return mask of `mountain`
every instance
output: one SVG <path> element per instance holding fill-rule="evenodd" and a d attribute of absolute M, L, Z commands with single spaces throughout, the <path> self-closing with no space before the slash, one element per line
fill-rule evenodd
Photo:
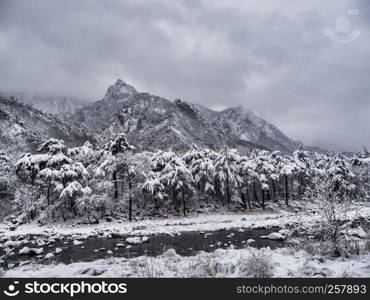
<path fill-rule="evenodd" d="M 257 147 L 272 150 L 280 150 L 284 152 L 291 152 L 298 148 L 300 143 L 289 138 L 273 125 L 256 116 L 252 112 L 241 107 L 229 108 L 219 112 L 194 104 L 188 103 L 179 99 L 172 101 L 147 93 L 138 92 L 135 88 L 127 84 L 120 79 L 109 87 L 103 99 L 80 109 L 68 119 L 75 124 L 82 124 L 96 131 L 104 140 L 108 140 L 113 136 L 122 132 L 126 134 L 130 142 L 140 149 L 150 150 L 155 149 L 167 149 L 171 148 L 175 150 L 187 149 L 193 143 L 214 149 L 218 149 L 226 145 L 247 151 Z"/>
<path fill-rule="evenodd" d="M 7 92 L 1 92 L 0 95 L 4 98 L 8 98 L 12 97 L 18 102 L 29 105 L 45 113 L 56 114 L 56 115 L 67 114 L 72 114 L 84 106 L 88 105 L 88 102 L 74 97 L 53 95 L 49 95 L 37 93 L 23 92 L 15 92 L 11 93 Z"/>
<path fill-rule="evenodd" d="M 75 146 L 80 145 L 88 140 L 94 143 L 98 143 L 99 139 L 96 134 L 87 128 L 74 126 L 67 123 L 61 120 L 57 117 L 53 115 L 44 113 L 28 105 L 22 104 L 11 98 L 0 96 L 0 150 L 10 153 L 21 151 L 29 151 L 33 152 L 43 140 L 52 137 L 64 140 L 67 146 Z"/>
<path fill-rule="evenodd" d="M 213 127 L 227 135 L 243 141 L 248 141 L 258 145 L 262 145 L 266 148 L 273 151 L 278 150 L 285 152 L 291 152 L 297 149 L 301 144 L 300 142 L 290 139 L 275 126 L 256 116 L 252 111 L 245 109 L 241 106 L 233 108 L 228 108 L 218 112 L 203 107 L 199 105 L 195 105 L 202 115 L 210 122 Z"/>

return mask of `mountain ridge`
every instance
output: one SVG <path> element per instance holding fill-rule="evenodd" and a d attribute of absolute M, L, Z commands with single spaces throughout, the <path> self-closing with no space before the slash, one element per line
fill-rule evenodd
<path fill-rule="evenodd" d="M 147 93 L 138 92 L 135 88 L 126 83 L 122 79 L 118 79 L 115 83 L 109 87 L 103 99 L 80 109 L 70 118 L 71 122 L 80 123 L 102 134 L 105 138 L 121 132 L 126 133 L 135 145 L 142 149 L 165 148 L 183 149 L 189 146 L 192 142 L 215 149 L 219 148 L 226 144 L 235 148 L 250 150 L 254 148 L 261 148 L 286 152 L 291 152 L 298 148 L 301 143 L 290 139 L 275 126 L 258 117 L 251 111 L 241 107 L 233 108 L 228 108 L 222 111 L 215 111 L 197 104 L 193 104 L 179 99 L 173 101 Z M 154 140 L 161 137 L 161 143 Z M 146 117 L 140 116 L 141 111 Z M 140 108 L 136 103 L 140 102 Z"/>
<path fill-rule="evenodd" d="M 289 138 L 279 128 L 257 116 L 250 110 L 241 106 L 227 108 L 221 111 L 216 111 L 198 104 L 187 102 L 180 99 L 171 100 L 145 92 L 138 91 L 132 86 L 120 79 L 109 86 L 103 98 L 91 104 L 76 108 L 74 112 L 56 115 L 44 113 L 28 105 L 6 102 L 15 110 L 12 123 L 6 117 L 6 110 L 0 108 L 0 125 L 5 131 L 6 125 L 16 133 L 20 130 L 23 134 L 12 137 L 6 136 L 9 144 L 28 145 L 28 149 L 34 149 L 33 144 L 43 138 L 51 137 L 65 139 L 67 143 L 75 145 L 91 139 L 94 144 L 107 142 L 114 136 L 121 133 L 125 133 L 132 144 L 139 150 L 173 149 L 179 151 L 188 149 L 193 143 L 216 150 L 220 149 L 225 145 L 238 149 L 242 152 L 248 152 L 256 148 L 271 150 L 277 150 L 287 153 L 292 152 L 300 147 L 302 143 Z M 0 92 L 0 98 L 4 107 L 5 99 L 10 101 L 19 100 L 15 97 L 6 97 Z M 21 116 L 21 123 L 29 124 L 24 128 L 20 129 L 16 116 Z M 317 147 L 306 147 L 310 150 L 317 150 Z M 31 119 L 30 114 L 37 116 Z M 18 144 L 16 136 L 20 140 Z M 23 135 L 27 137 L 25 141 Z"/>

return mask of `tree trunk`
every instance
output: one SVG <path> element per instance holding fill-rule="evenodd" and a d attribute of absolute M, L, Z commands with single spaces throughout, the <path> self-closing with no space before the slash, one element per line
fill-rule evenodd
<path fill-rule="evenodd" d="M 258 196 L 256 190 L 256 186 L 254 182 L 253 184 L 253 193 L 254 199 L 258 204 L 260 202 L 258 198 Z"/>
<path fill-rule="evenodd" d="M 47 192 L 47 201 L 49 207 L 50 204 L 50 193 L 51 185 L 49 184 Z"/>
<path fill-rule="evenodd" d="M 228 209 L 230 209 L 230 196 L 229 185 L 227 182 L 226 189 L 227 201 Z"/>
<path fill-rule="evenodd" d="M 289 176 L 285 175 L 285 200 L 286 206 L 289 206 L 289 196 L 288 181 L 288 177 Z"/>
<path fill-rule="evenodd" d="M 248 206 L 250 210 L 252 210 L 251 201 L 250 200 L 249 189 L 247 185 L 246 193 Z"/>
<path fill-rule="evenodd" d="M 130 178 L 129 180 L 128 186 L 129 188 L 129 221 L 132 221 L 132 199 L 133 201 L 132 196 L 132 183 Z"/>
<path fill-rule="evenodd" d="M 129 199 L 129 221 L 132 221 L 132 196 L 130 192 Z"/>
<path fill-rule="evenodd" d="M 145 209 L 147 204 L 147 194 L 145 193 L 143 193 L 144 203 L 142 208 Z"/>
<path fill-rule="evenodd" d="M 301 179 L 301 175 L 299 175 L 298 178 L 298 192 L 299 198 L 301 201 L 302 189 L 301 183 L 302 183 Z"/>
<path fill-rule="evenodd" d="M 245 200 L 245 195 L 241 190 L 240 193 L 241 200 L 243 204 L 244 209 L 247 209 L 246 198 Z"/>
<path fill-rule="evenodd" d="M 114 184 L 114 201 L 117 202 L 118 198 L 118 188 L 117 175 L 117 171 L 115 170 L 112 175 L 112 179 Z"/>
<path fill-rule="evenodd" d="M 272 186 L 273 200 L 275 202 L 277 202 L 276 189 L 276 184 L 275 180 L 272 180 Z"/>
<path fill-rule="evenodd" d="M 265 192 L 262 188 L 261 190 L 262 198 L 262 207 L 264 211 L 265 209 Z"/>
<path fill-rule="evenodd" d="M 185 188 L 183 188 L 182 191 L 182 195 L 183 209 L 183 213 L 186 218 L 186 208 L 185 193 Z"/>

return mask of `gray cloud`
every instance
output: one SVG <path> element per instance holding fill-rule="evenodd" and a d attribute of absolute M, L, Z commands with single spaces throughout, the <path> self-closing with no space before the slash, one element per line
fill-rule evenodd
<path fill-rule="evenodd" d="M 99 1 L 1 0 L 0 8 L 0 90 L 25 90 L 56 94 L 63 94 L 96 100 L 102 98 L 108 85 L 120 77 L 140 90 L 147 91 L 172 99 L 179 98 L 214 108 L 242 105 L 281 128 L 287 135 L 310 144 L 347 149 L 354 149 L 366 145 L 370 147 L 370 103 L 368 99 L 369 91 L 370 63 L 367 57 L 370 48 L 369 23 L 370 6 L 366 0 L 358 1 L 315 0 L 309 1 L 275 0 L 230 0 L 137 1 L 131 0 L 119 1 L 109 0 Z M 324 29 L 335 29 L 335 22 L 340 15 L 350 19 L 353 28 L 362 31 L 358 39 L 346 44 L 335 44 L 324 35 Z M 347 14 L 347 9 L 359 9 L 360 15 L 351 16 Z"/>

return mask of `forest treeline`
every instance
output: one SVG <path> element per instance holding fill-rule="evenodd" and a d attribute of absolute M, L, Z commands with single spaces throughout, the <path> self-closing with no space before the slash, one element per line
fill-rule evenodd
<path fill-rule="evenodd" d="M 139 152 L 127 141 L 126 136 L 122 134 L 113 139 L 102 148 L 95 148 L 88 141 L 81 147 L 67 148 L 62 140 L 50 139 L 44 142 L 38 149 L 36 154 L 27 153 L 21 156 L 15 165 L 9 165 L 9 159 L 4 154 L 0 154 L 0 169 L 3 180 L 15 190 L 14 210 L 19 220 L 23 222 L 35 219 L 64 220 L 81 216 L 90 222 L 97 222 L 107 216 L 126 218 L 132 220 L 145 214 L 155 216 L 165 212 L 185 215 L 201 206 L 222 206 L 229 209 L 264 209 L 273 203 L 289 206 L 292 200 L 309 201 L 315 199 L 325 186 L 327 196 L 339 202 L 351 199 L 367 199 L 369 190 L 369 154 L 366 149 L 353 157 L 349 158 L 340 153 L 324 154 L 314 153 L 299 149 L 290 155 L 283 154 L 278 151 L 253 150 L 247 155 L 240 155 L 236 150 L 225 147 L 218 152 L 193 145 L 190 150 L 183 153 L 176 153 L 171 151 Z"/>

